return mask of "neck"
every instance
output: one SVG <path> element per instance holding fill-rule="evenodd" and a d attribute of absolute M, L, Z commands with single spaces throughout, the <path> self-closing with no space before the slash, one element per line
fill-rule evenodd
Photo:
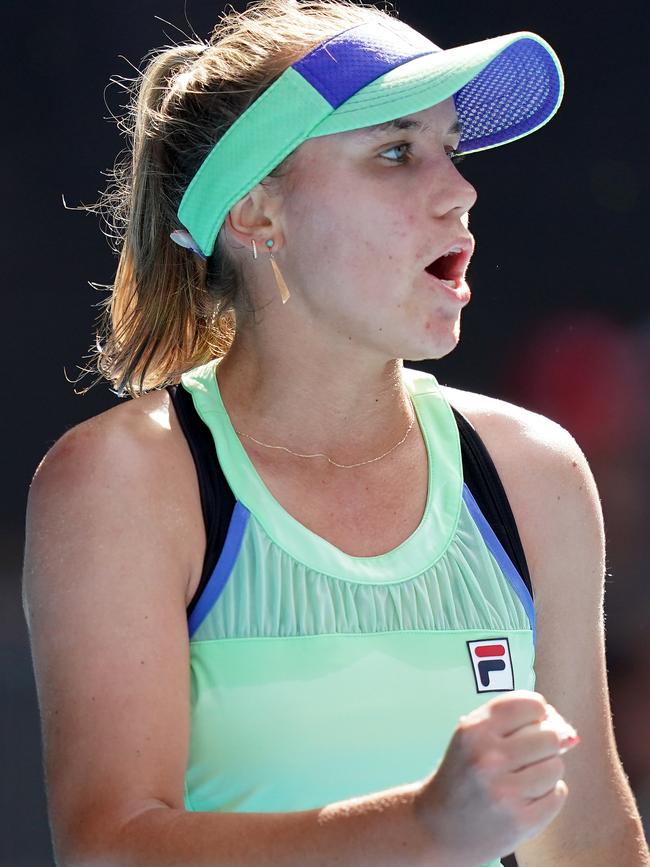
<path fill-rule="evenodd" d="M 371 459 L 385 452 L 403 437 L 413 419 L 413 410 L 402 380 L 402 359 L 394 359 L 386 361 L 363 359 L 352 350 L 342 358 L 340 353 L 307 351 L 298 356 L 282 345 L 280 352 L 239 335 L 229 353 L 218 365 L 217 375 L 222 398 L 235 428 L 267 444 L 281 445 L 300 454 L 324 453 L 340 463 L 351 463 Z M 264 449 L 294 462 L 316 464 L 320 460 L 299 458 L 282 451 Z"/>

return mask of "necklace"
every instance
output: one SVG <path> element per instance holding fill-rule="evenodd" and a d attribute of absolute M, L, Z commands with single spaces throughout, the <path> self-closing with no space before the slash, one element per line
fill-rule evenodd
<path fill-rule="evenodd" d="M 380 460 L 389 454 L 405 441 L 413 426 L 415 421 L 415 411 L 411 422 L 405 434 L 400 441 L 385 453 L 375 458 L 365 461 L 348 465 L 339 464 L 323 453 L 309 454 L 303 454 L 297 453 L 283 446 L 276 445 L 272 445 L 262 442 L 247 434 L 235 429 L 235 432 L 252 440 L 258 444 L 269 448 L 273 448 L 283 450 L 293 455 L 305 458 L 324 457 L 332 464 L 337 467 L 344 468 L 351 468 L 356 467 Z"/>

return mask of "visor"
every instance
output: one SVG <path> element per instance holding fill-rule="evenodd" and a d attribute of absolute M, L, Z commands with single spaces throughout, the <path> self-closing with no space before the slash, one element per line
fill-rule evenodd
<path fill-rule="evenodd" d="M 563 95 L 563 72 L 554 50 L 540 37 L 530 32 L 518 32 L 451 49 L 443 50 L 403 22 L 394 20 L 356 25 L 329 38 L 285 70 L 231 126 L 207 156 L 186 189 L 177 215 L 204 256 L 211 256 L 218 233 L 231 207 L 307 139 L 378 124 L 431 107 L 452 96 L 462 128 L 459 152 L 470 153 L 495 147 L 528 135 L 546 123 L 556 113 Z"/>

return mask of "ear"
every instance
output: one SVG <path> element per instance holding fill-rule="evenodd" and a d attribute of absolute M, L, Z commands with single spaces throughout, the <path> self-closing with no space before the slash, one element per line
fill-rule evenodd
<path fill-rule="evenodd" d="M 274 239 L 277 247 L 280 229 L 278 216 L 279 208 L 279 196 L 275 195 L 271 197 L 262 183 L 258 184 L 233 206 L 227 216 L 225 223 L 227 235 L 238 244 L 250 248 L 252 239 L 259 241 L 261 237 Z"/>

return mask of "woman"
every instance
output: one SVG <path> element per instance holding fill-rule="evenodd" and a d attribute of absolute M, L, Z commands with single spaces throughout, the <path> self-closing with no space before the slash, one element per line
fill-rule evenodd
<path fill-rule="evenodd" d="M 570 435 L 549 420 L 484 396 L 439 387 L 432 376 L 403 368 L 402 359 L 441 358 L 454 348 L 470 293 L 464 277 L 474 245 L 467 219 L 477 193 L 454 167 L 460 153 L 505 143 L 543 125 L 557 109 L 562 93 L 561 69 L 550 47 L 533 34 L 515 34 L 444 52 L 409 27 L 374 8 L 343 2 L 264 2 L 223 18 L 208 45 L 185 45 L 158 52 L 140 80 L 134 110 L 132 162 L 121 164 L 109 203 L 126 228 L 98 367 L 117 389 L 136 398 L 68 431 L 47 454 L 31 484 L 24 591 L 42 714 L 49 804 L 57 862 L 67 865 L 493 865 L 514 849 L 522 865 L 641 865 L 645 848 L 637 808 L 616 752 L 607 691 L 602 617 L 603 531 L 597 492 L 584 457 Z"/>

